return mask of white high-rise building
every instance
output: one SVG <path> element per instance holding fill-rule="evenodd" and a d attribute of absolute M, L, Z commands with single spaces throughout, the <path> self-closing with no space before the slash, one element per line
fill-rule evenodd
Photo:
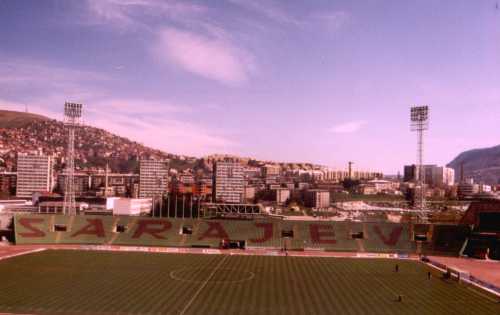
<path fill-rule="evenodd" d="M 441 167 L 434 165 L 424 165 L 425 179 L 425 183 L 432 187 L 450 186 L 454 184 L 454 170 L 450 168 L 446 167 Z"/>
<path fill-rule="evenodd" d="M 455 180 L 455 173 L 454 169 L 446 167 L 442 167 L 435 165 L 423 165 L 423 169 L 425 177 L 425 184 L 434 187 L 450 186 L 454 184 Z M 404 169 L 404 181 L 413 181 L 416 179 L 418 172 L 418 168 L 414 165 L 407 165 Z"/>
<path fill-rule="evenodd" d="M 159 196 L 164 193 L 168 192 L 168 165 L 166 161 L 162 160 L 140 160 L 139 190 L 139 198 L 151 198 Z"/>
<path fill-rule="evenodd" d="M 443 180 L 444 184 L 450 186 L 454 185 L 455 181 L 455 170 L 451 168 L 445 167 L 443 167 L 443 174 L 444 179 Z"/>
<path fill-rule="evenodd" d="M 53 185 L 53 158 L 49 156 L 39 155 L 19 154 L 17 161 L 17 189 L 16 196 L 20 198 L 31 198 L 34 192 L 51 192 Z"/>
<path fill-rule="evenodd" d="M 214 164 L 213 171 L 213 202 L 234 203 L 242 203 L 244 195 L 244 169 L 242 165 L 237 162 L 219 161 Z"/>

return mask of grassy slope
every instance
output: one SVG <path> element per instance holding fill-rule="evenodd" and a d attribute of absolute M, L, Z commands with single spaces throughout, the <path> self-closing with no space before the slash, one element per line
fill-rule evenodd
<path fill-rule="evenodd" d="M 195 295 L 185 314 L 387 314 L 500 314 L 500 305 L 456 283 L 434 278 L 429 282 L 426 278 L 426 266 L 408 261 L 399 261 L 400 273 L 393 272 L 395 261 L 387 260 L 273 257 L 204 255 L 171 255 L 161 254 L 49 251 L 42 253 L 13 258 L 0 263 L 0 312 L 14 312 L 58 314 L 107 314 L 116 313 L 139 314 L 179 314 Z M 237 283 L 227 282 L 233 277 L 238 277 L 242 270 L 255 273 L 254 280 Z M 192 282 L 173 280 L 169 275 L 173 270 Z M 394 302 L 396 294 L 404 295 L 403 303 Z M 216 267 L 220 268 L 212 276 L 211 281 L 202 285 Z"/>
<path fill-rule="evenodd" d="M 23 127 L 35 120 L 41 121 L 46 120 L 50 120 L 49 118 L 36 114 L 20 112 L 4 110 L 0 110 L 0 128 L 14 128 Z"/>

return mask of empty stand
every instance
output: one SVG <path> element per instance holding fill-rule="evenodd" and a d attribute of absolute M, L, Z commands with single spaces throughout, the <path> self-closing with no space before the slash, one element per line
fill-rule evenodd
<path fill-rule="evenodd" d="M 456 255 L 460 250 L 468 234 L 468 227 L 464 225 L 418 225 L 377 222 L 369 223 L 353 222 L 280 220 L 275 218 L 251 220 L 209 220 L 114 216 L 86 216 L 42 215 L 15 215 L 15 235 L 17 244 L 95 244 L 182 247 L 206 247 L 219 248 L 222 240 L 243 242 L 248 247 L 277 249 L 285 247 L 290 250 L 307 250 L 312 249 L 330 251 L 400 252 L 410 253 L 416 251 L 416 243 L 413 239 L 415 233 L 432 234 L 432 238 L 420 245 L 423 253 L 443 252 Z M 490 245 L 490 252 L 498 256 L 498 244 Z"/>

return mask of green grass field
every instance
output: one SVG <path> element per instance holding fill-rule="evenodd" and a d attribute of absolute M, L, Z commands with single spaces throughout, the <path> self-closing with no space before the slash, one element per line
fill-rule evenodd
<path fill-rule="evenodd" d="M 427 266 L 415 262 L 374 259 L 316 258 L 174 254 L 122 253 L 79 251 L 46 251 L 13 258 L 0 262 L 0 312 L 42 314 L 385 314 L 500 314 L 500 304 L 481 293 L 451 281 L 446 281 L 437 277 L 427 280 Z M 402 303 L 395 300 L 398 294 L 404 295 Z M 400 272 L 394 272 L 395 263 L 399 264 Z"/>

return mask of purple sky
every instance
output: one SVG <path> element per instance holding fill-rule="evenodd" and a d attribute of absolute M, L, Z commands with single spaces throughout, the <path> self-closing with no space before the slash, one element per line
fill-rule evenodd
<path fill-rule="evenodd" d="M 393 174 L 415 160 L 416 137 L 409 129 L 409 106 L 429 104 L 431 121 L 427 139 L 425 163 L 445 164 L 463 150 L 500 144 L 500 14 L 495 0 L 405 1 L 270 1 L 256 0 L 198 1 L 176 0 L 14 1 L 0 0 L 0 108 L 33 111 L 60 119 L 65 100 L 85 103 L 85 122 L 169 152 L 199 156 L 214 153 L 227 153 L 279 161 L 318 163 L 343 169 L 351 159 L 361 169 L 379 170 Z"/>

